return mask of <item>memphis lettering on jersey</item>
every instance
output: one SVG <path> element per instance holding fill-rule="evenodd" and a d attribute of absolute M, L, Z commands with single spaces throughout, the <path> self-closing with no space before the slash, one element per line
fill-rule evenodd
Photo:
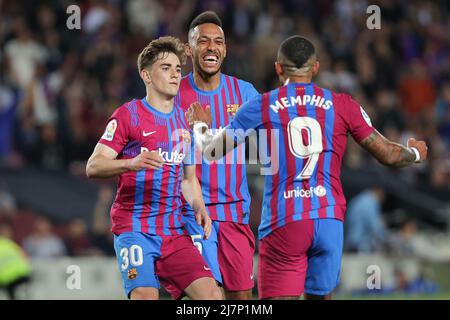
<path fill-rule="evenodd" d="M 312 105 L 326 110 L 330 109 L 333 105 L 332 100 L 328 100 L 323 97 L 315 95 L 296 95 L 298 96 L 293 96 L 289 98 L 287 97 L 283 97 L 277 100 L 276 100 L 275 104 L 271 104 L 270 107 L 274 112 L 278 113 L 278 111 L 287 108 L 294 106 L 303 105 Z"/>
<path fill-rule="evenodd" d="M 163 159 L 166 163 L 181 164 L 185 156 L 185 154 L 176 150 L 169 153 L 168 151 L 163 151 L 162 147 L 157 149 L 158 150 L 151 150 L 157 152 Z M 148 148 L 142 147 L 141 148 L 141 153 L 144 152 L 149 152 Z"/>

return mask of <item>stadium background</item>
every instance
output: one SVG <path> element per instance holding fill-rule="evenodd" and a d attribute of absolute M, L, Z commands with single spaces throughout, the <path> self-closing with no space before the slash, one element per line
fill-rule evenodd
<path fill-rule="evenodd" d="M 273 66 L 277 48 L 283 39 L 293 34 L 303 35 L 313 40 L 317 48 L 321 71 L 315 82 L 331 89 L 350 93 L 366 110 L 378 130 L 391 139 L 403 143 L 412 136 L 426 140 L 429 145 L 429 161 L 400 171 L 382 167 L 350 139 L 343 165 L 342 179 L 348 202 L 372 186 L 381 186 L 386 196 L 380 215 L 363 222 L 365 214 L 357 215 L 355 224 L 374 223 L 379 225 L 377 236 L 367 236 L 370 246 L 362 248 L 345 248 L 341 283 L 336 298 L 450 298 L 450 32 L 450 3 L 445 0 L 437 1 L 289 0 L 283 1 L 221 0 L 150 0 L 22 1 L 0 0 L 0 235 L 12 238 L 27 251 L 33 270 L 31 280 L 19 291 L 19 298 L 30 299 L 123 298 L 112 245 L 108 213 L 115 190 L 115 179 L 99 182 L 87 181 L 84 172 L 85 164 L 104 128 L 107 117 L 117 107 L 131 98 L 145 96 L 145 89 L 136 70 L 136 58 L 141 49 L 153 38 L 169 34 L 186 41 L 188 23 L 203 10 L 215 10 L 223 20 L 228 52 L 223 71 L 251 82 L 261 93 L 278 85 Z M 255 234 L 259 221 L 263 181 L 256 166 L 250 166 L 248 174 L 252 197 L 251 224 Z M 74 3 L 81 8 L 81 30 L 68 30 L 66 8 Z M 365 24 L 370 15 L 365 11 L 371 3 L 381 7 L 381 30 L 369 30 Z M 71 265 L 80 266 L 82 278 L 81 290 L 67 289 Z M 381 269 L 381 290 L 367 290 L 366 280 L 373 274 L 373 264 Z M 376 204 L 363 202 L 362 208 L 375 212 Z M 182 74 L 192 68 L 189 61 Z M 0 291 L 0 299 L 7 297 Z"/>

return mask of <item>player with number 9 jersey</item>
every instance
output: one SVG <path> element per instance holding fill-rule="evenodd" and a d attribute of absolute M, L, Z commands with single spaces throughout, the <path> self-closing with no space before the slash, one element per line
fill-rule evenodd
<path fill-rule="evenodd" d="M 336 286 L 339 278 L 343 240 L 343 222 L 346 209 L 346 203 L 340 179 L 341 165 L 349 133 L 359 143 L 374 131 L 369 118 L 359 104 L 346 94 L 338 94 L 309 82 L 293 82 L 261 95 L 240 107 L 230 127 L 241 140 L 249 129 L 256 129 L 259 139 L 267 142 L 267 156 L 271 159 L 270 172 L 266 171 L 261 223 L 259 227 L 260 255 L 258 270 L 258 289 L 261 298 L 298 296 L 304 293 L 321 296 L 329 294 Z"/>
<path fill-rule="evenodd" d="M 313 44 L 305 37 L 293 36 L 284 41 L 279 48 L 275 69 L 283 86 L 261 95 L 242 105 L 228 128 L 214 137 L 209 136 L 201 119 L 205 117 L 199 108 L 194 109 L 195 133 L 206 146 L 202 153 L 211 159 L 218 159 L 244 141 L 244 137 L 256 135 L 259 139 L 260 158 L 264 166 L 265 184 L 259 239 L 258 290 L 261 299 L 295 299 L 305 293 L 305 299 L 329 299 L 339 280 L 343 241 L 343 225 L 346 203 L 340 179 L 340 172 L 348 135 L 350 135 L 383 165 L 400 168 L 424 161 L 427 156 L 426 142 L 411 138 L 405 146 L 389 140 L 372 127 L 371 120 L 360 105 L 347 94 L 333 92 L 315 84 L 310 80 L 318 73 L 319 65 Z"/>

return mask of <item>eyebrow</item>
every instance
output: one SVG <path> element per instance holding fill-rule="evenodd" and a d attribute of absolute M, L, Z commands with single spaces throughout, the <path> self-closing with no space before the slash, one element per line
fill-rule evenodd
<path fill-rule="evenodd" d="M 214 37 L 215 38 L 211 37 L 208 36 L 204 35 L 202 35 L 204 36 L 200 36 L 199 39 L 199 40 L 203 38 L 217 40 L 217 39 L 224 40 L 224 37 L 220 36 Z"/>
<path fill-rule="evenodd" d="M 173 65 L 169 63 L 163 63 L 160 65 L 161 67 L 164 66 L 170 67 Z M 177 68 L 181 68 L 181 65 L 177 64 L 176 67 Z"/>

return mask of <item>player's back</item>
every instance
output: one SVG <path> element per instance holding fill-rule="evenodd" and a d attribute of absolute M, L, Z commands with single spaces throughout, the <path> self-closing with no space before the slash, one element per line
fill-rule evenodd
<path fill-rule="evenodd" d="M 311 83 L 292 83 L 262 95 L 243 106 L 236 116 L 237 123 L 234 128 L 254 128 L 267 130 L 267 150 L 272 161 L 273 173 L 265 176 L 265 188 L 261 223 L 259 233 L 260 239 L 275 229 L 293 221 L 304 219 L 331 218 L 343 220 L 346 207 L 346 203 L 340 180 L 341 163 L 345 151 L 348 133 L 351 133 L 358 142 L 367 137 L 373 130 L 361 107 L 346 94 L 337 94 Z M 271 136 L 275 143 L 270 143 Z"/>

